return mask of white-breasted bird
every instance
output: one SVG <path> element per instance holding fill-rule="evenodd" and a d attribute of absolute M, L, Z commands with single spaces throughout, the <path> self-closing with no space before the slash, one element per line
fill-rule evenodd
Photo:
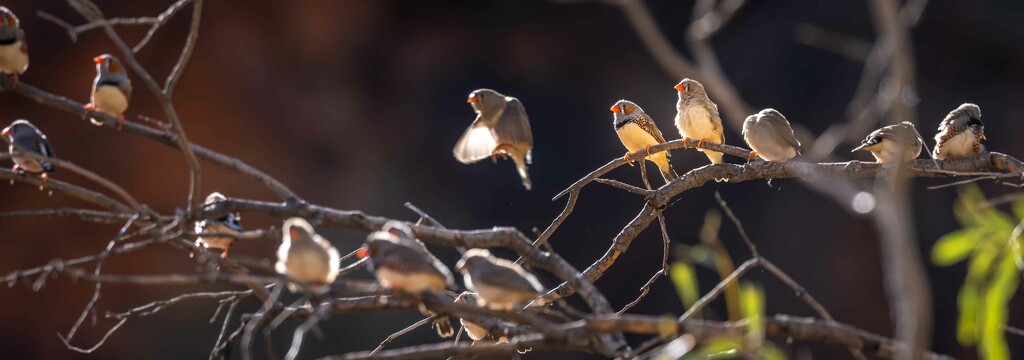
<path fill-rule="evenodd" d="M 231 247 L 238 239 L 231 236 L 213 236 L 215 235 L 204 236 L 203 233 L 211 234 L 212 233 L 230 235 L 234 234 L 236 235 L 242 231 L 241 218 L 239 212 L 234 212 L 215 219 L 204 219 L 196 222 L 194 226 L 194 231 L 199 235 L 195 243 L 196 246 L 207 248 L 222 249 L 221 258 L 226 258 Z M 213 192 L 206 197 L 203 207 L 213 206 L 218 202 L 228 199 L 219 192 Z"/>
<path fill-rule="evenodd" d="M 283 235 L 282 243 L 278 249 L 275 270 L 295 281 L 303 283 L 313 289 L 319 291 L 326 291 L 336 278 L 340 267 L 340 255 L 337 249 L 328 241 L 316 233 L 312 226 L 305 219 L 294 217 L 286 220 L 282 228 Z M 288 283 L 289 289 L 293 292 L 299 292 L 302 287 L 292 283 Z"/>
<path fill-rule="evenodd" d="M 867 136 L 860 146 L 855 148 L 850 152 L 854 152 L 862 149 L 870 152 L 875 158 L 877 163 L 898 163 L 908 161 L 918 157 L 923 146 L 923 140 L 913 124 L 909 122 L 903 122 L 901 123 L 883 127 L 874 131 Z"/>
<path fill-rule="evenodd" d="M 103 54 L 92 59 L 96 65 L 97 74 L 94 79 L 90 99 L 90 103 L 85 105 L 85 111 L 93 110 L 118 117 L 118 131 L 122 128 L 125 121 L 124 114 L 130 103 L 132 91 L 132 85 L 125 68 L 117 58 L 109 54 Z M 95 119 L 89 119 L 94 125 L 103 126 L 102 122 Z"/>
<path fill-rule="evenodd" d="M 11 171 L 16 173 L 23 171 L 40 175 L 45 181 L 48 177 L 48 174 L 56 171 L 53 165 L 48 162 L 39 160 L 21 155 L 23 150 L 40 156 L 49 158 L 56 157 L 47 138 L 38 128 L 28 121 L 23 119 L 20 119 L 13 122 L 1 131 L 0 135 L 7 137 L 7 141 L 10 143 L 9 152 L 15 165 L 12 167 Z"/>
<path fill-rule="evenodd" d="M 462 274 L 467 289 L 476 293 L 478 298 L 478 305 L 497 310 L 512 311 L 518 305 L 538 300 L 537 304 L 544 303 L 545 290 L 536 277 L 512 261 L 495 257 L 487 249 L 470 249 L 464 253 L 462 259 L 456 264 L 456 271 Z"/>
<path fill-rule="evenodd" d="M 647 114 L 636 104 L 628 100 L 620 100 L 611 107 L 613 114 L 613 125 L 620 140 L 626 148 L 627 152 L 623 159 L 630 163 L 634 160 L 629 157 L 630 153 L 645 149 L 649 155 L 646 159 L 655 163 L 659 168 L 664 180 L 668 182 L 678 177 L 667 158 L 671 156 L 670 151 L 665 151 L 654 154 L 650 154 L 650 147 L 659 144 L 666 142 L 664 137 L 651 116 Z"/>
<path fill-rule="evenodd" d="M 764 160 L 783 162 L 800 154 L 800 142 L 796 138 L 790 123 L 781 113 L 774 109 L 768 108 L 762 110 L 756 114 L 748 116 L 743 123 L 742 134 L 745 141 L 753 150 L 748 158 L 748 162 L 754 156 L 758 156 Z"/>
<path fill-rule="evenodd" d="M 24 31 L 20 26 L 20 21 L 14 13 L 6 7 L 0 6 L 0 71 L 11 76 L 13 80 L 12 88 L 16 88 L 19 81 L 19 76 L 25 72 L 29 65 L 28 49 Z"/>
<path fill-rule="evenodd" d="M 694 139 L 699 141 L 698 149 L 703 152 L 713 164 L 719 164 L 723 162 L 723 153 L 702 149 L 703 144 L 708 142 L 721 144 L 725 143 L 724 131 L 721 118 L 716 104 L 710 100 L 702 84 L 695 80 L 686 78 L 674 87 L 678 91 L 677 114 L 675 120 L 675 124 L 684 140 Z"/>
<path fill-rule="evenodd" d="M 454 280 L 450 271 L 417 239 L 409 228 L 400 222 L 393 221 L 386 224 L 381 230 L 369 234 L 364 245 L 357 254 L 359 258 L 369 258 L 368 268 L 374 275 L 382 287 L 420 298 L 423 293 L 442 294 L 446 288 L 454 287 Z M 455 333 L 448 317 L 437 317 L 433 323 L 438 334 L 443 337 L 450 337 Z"/>
<path fill-rule="evenodd" d="M 936 143 L 933 153 L 934 158 L 940 160 L 955 160 L 975 156 L 986 150 L 981 142 L 985 140 L 984 125 L 980 119 L 981 115 L 980 107 L 971 103 L 964 103 L 949 113 L 941 122 L 935 137 Z"/>
<path fill-rule="evenodd" d="M 504 95 L 490 89 L 479 89 L 472 92 L 467 100 L 471 105 L 477 114 L 476 118 L 459 139 L 453 150 L 454 157 L 460 162 L 467 164 L 491 157 L 494 162 L 498 156 L 511 157 L 521 178 L 524 187 L 528 190 L 532 187 L 526 166 L 532 163 L 533 138 L 528 116 L 521 102 L 516 98 Z"/>

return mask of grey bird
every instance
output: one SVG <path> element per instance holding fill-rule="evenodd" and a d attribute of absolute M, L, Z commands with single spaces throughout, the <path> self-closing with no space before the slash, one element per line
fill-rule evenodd
<path fill-rule="evenodd" d="M 723 153 L 702 149 L 703 144 L 710 142 L 721 144 L 725 143 L 724 131 L 717 105 L 710 100 L 702 84 L 695 80 L 686 78 L 674 87 L 678 91 L 677 114 L 675 120 L 675 124 L 684 140 L 694 139 L 699 141 L 698 149 L 703 152 L 713 164 L 719 164 L 723 162 Z"/>
<path fill-rule="evenodd" d="M 0 134 L 5 137 L 10 144 L 9 149 L 14 165 L 10 171 L 17 173 L 24 171 L 31 173 L 38 174 L 46 181 L 50 173 L 54 173 L 55 169 L 52 164 L 43 160 L 39 160 L 21 155 L 23 151 L 31 153 L 47 158 L 53 158 L 55 155 L 46 136 L 35 126 L 27 120 L 20 119 L 11 123 L 8 127 L 4 128 Z"/>
<path fill-rule="evenodd" d="M 25 37 L 25 32 L 20 26 L 20 21 L 14 13 L 6 7 L 0 6 L 0 71 L 11 76 L 13 80 L 12 89 L 17 87 L 19 80 L 19 75 L 24 73 L 27 69 L 29 65 L 28 49 Z"/>
<path fill-rule="evenodd" d="M 938 131 L 935 137 L 936 145 L 933 152 L 933 158 L 940 160 L 955 160 L 975 156 L 986 150 L 981 141 L 987 140 L 984 134 L 984 125 L 980 119 L 981 115 L 980 107 L 971 103 L 964 103 L 947 115 L 940 124 Z"/>
<path fill-rule="evenodd" d="M 368 235 L 366 242 L 356 255 L 360 258 L 369 258 L 368 267 L 383 287 L 419 298 L 425 293 L 442 294 L 446 288 L 454 287 L 454 280 L 450 271 L 415 238 L 410 230 L 399 222 L 388 222 L 382 231 L 374 232 Z M 448 317 L 437 317 L 434 324 L 439 336 L 450 337 L 455 333 Z"/>
<path fill-rule="evenodd" d="M 239 212 L 234 212 L 215 219 L 206 219 L 195 222 L 194 231 L 199 235 L 195 243 L 196 246 L 207 248 L 222 249 L 221 258 L 227 258 L 229 249 L 237 241 L 237 237 L 227 236 L 204 236 L 203 233 L 212 233 L 232 235 L 236 235 L 242 231 L 241 218 Z M 212 192 L 205 200 L 203 207 L 209 207 L 227 199 L 225 196 L 218 192 Z"/>
<path fill-rule="evenodd" d="M 527 303 L 536 299 L 535 304 L 543 304 L 545 291 L 535 276 L 525 270 L 519 265 L 511 261 L 495 257 L 487 249 L 470 249 L 464 253 L 463 258 L 456 264 L 456 271 L 462 274 L 467 289 L 476 293 L 478 297 L 478 305 L 497 310 L 512 311 L 518 305 Z"/>
<path fill-rule="evenodd" d="M 340 255 L 337 249 L 328 241 L 316 233 L 312 226 L 305 219 L 294 217 L 286 220 L 282 228 L 283 234 L 282 243 L 278 249 L 275 270 L 280 274 L 288 276 L 292 280 L 302 283 L 318 292 L 325 292 L 336 279 L 340 266 Z M 289 290 L 293 292 L 300 292 L 302 287 L 289 282 Z"/>
<path fill-rule="evenodd" d="M 97 74 L 94 79 L 91 94 L 90 103 L 85 105 L 85 110 L 94 110 L 118 117 L 118 131 L 122 128 L 125 121 L 124 114 L 130 103 L 132 91 L 132 85 L 125 68 L 117 58 L 108 54 L 103 54 L 92 59 L 96 65 Z M 104 125 L 101 121 L 94 119 L 89 119 L 93 124 L 99 126 Z"/>
<path fill-rule="evenodd" d="M 669 150 L 650 155 L 650 146 L 667 142 L 651 116 L 647 114 L 636 104 L 627 100 L 618 100 L 611 109 L 613 113 L 613 125 L 620 140 L 627 149 L 624 159 L 631 164 L 633 160 L 628 156 L 632 153 L 641 150 L 647 150 L 647 160 L 654 162 L 659 168 L 664 180 L 668 182 L 678 177 L 667 158 L 671 156 Z"/>
<path fill-rule="evenodd" d="M 494 162 L 499 155 L 504 158 L 511 157 L 521 178 L 524 187 L 528 190 L 532 187 L 526 165 L 532 163 L 533 138 L 528 117 L 524 107 L 518 99 L 504 95 L 489 89 L 479 89 L 472 92 L 467 100 L 471 105 L 477 114 L 476 118 L 459 139 L 453 150 L 454 157 L 461 163 L 468 164 L 490 157 Z"/>
<path fill-rule="evenodd" d="M 908 161 L 917 158 L 920 154 L 924 142 L 920 135 L 913 124 L 909 122 L 901 122 L 903 123 L 883 127 L 874 131 L 867 136 L 860 146 L 854 148 L 851 152 L 862 150 L 869 151 L 875 158 L 877 163 L 898 163 Z"/>
<path fill-rule="evenodd" d="M 774 109 L 768 108 L 746 118 L 743 125 L 742 132 L 745 141 L 753 150 L 748 158 L 748 162 L 754 156 L 758 156 L 764 160 L 771 161 L 783 162 L 794 157 L 800 153 L 801 144 L 796 138 L 791 126 L 787 119 L 779 112 Z"/>

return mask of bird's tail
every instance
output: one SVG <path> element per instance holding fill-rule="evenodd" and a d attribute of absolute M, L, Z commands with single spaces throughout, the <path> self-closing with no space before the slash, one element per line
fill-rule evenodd
<path fill-rule="evenodd" d="M 530 180 L 527 168 L 527 159 L 530 159 L 532 157 L 528 151 L 525 155 L 521 154 L 513 153 L 511 156 L 514 162 L 519 175 L 526 190 L 530 190 L 532 186 L 531 180 Z"/>
<path fill-rule="evenodd" d="M 701 148 L 702 153 L 703 151 L 707 157 L 708 157 L 712 164 L 722 164 L 723 162 L 723 153 L 719 152 L 702 149 Z"/>
<path fill-rule="evenodd" d="M 41 166 L 45 172 L 49 173 L 53 173 L 57 171 L 56 170 L 54 166 L 50 163 L 47 162 L 43 162 L 42 161 Z"/>
<path fill-rule="evenodd" d="M 449 317 L 446 316 L 442 317 L 438 317 L 434 319 L 432 327 L 437 331 L 438 335 L 444 338 L 451 337 L 454 333 L 454 329 L 450 321 Z"/>
<path fill-rule="evenodd" d="M 666 183 L 671 181 L 677 178 L 678 176 L 672 167 L 666 156 L 655 157 L 657 156 L 652 156 L 652 161 L 658 166 L 661 173 Z"/>

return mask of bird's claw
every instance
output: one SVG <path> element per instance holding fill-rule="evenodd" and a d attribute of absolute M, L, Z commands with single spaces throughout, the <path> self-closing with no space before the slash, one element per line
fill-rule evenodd
<path fill-rule="evenodd" d="M 633 166 L 634 161 L 631 156 L 631 154 L 628 150 L 623 157 L 624 158 L 622 159 L 626 161 L 628 165 Z"/>
<path fill-rule="evenodd" d="M 645 147 L 645 151 L 646 155 L 644 156 L 649 156 L 651 155 L 651 151 L 650 149 L 652 145 L 648 145 Z"/>
<path fill-rule="evenodd" d="M 10 90 L 14 91 L 15 90 L 16 90 L 19 83 L 19 74 L 17 73 L 15 73 L 11 75 L 13 82 Z"/>
<path fill-rule="evenodd" d="M 118 120 L 117 130 L 120 131 L 121 131 L 124 125 L 125 121 L 125 117 L 122 113 L 121 115 L 119 115 L 117 120 Z"/>
<path fill-rule="evenodd" d="M 748 156 L 747 161 L 748 162 L 749 162 L 755 157 L 759 155 L 760 153 L 756 151 L 751 151 Z"/>

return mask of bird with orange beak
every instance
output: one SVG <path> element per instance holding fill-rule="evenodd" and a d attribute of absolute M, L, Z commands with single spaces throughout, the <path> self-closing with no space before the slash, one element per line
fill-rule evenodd
<path fill-rule="evenodd" d="M 22 155 L 22 151 L 48 158 L 56 157 L 46 136 L 35 126 L 27 120 L 20 119 L 13 122 L 7 127 L 3 129 L 0 133 L 10 145 L 9 150 L 11 157 L 15 164 L 11 171 L 18 174 L 23 171 L 40 175 L 45 182 L 49 173 L 55 172 L 54 167 L 48 162 Z M 40 185 L 40 190 L 44 189 Z"/>
<path fill-rule="evenodd" d="M 16 15 L 6 7 L 0 6 L 0 71 L 11 76 L 13 80 L 12 90 L 17 87 L 19 80 L 19 75 L 24 73 L 27 69 L 29 64 L 28 50 L 24 31 L 20 26 L 20 22 Z"/>
<path fill-rule="evenodd" d="M 695 80 L 686 78 L 674 87 L 678 91 L 677 114 L 675 120 L 675 124 L 684 140 L 694 139 L 699 141 L 698 149 L 703 152 L 713 164 L 719 164 L 723 162 L 723 153 L 703 149 L 703 144 L 710 142 L 721 144 L 725 143 L 724 131 L 717 105 L 710 100 L 702 84 Z"/>
<path fill-rule="evenodd" d="M 292 280 L 301 283 L 319 292 L 325 292 L 336 279 L 340 266 L 340 256 L 337 249 L 328 241 L 316 233 L 312 225 L 302 218 L 294 217 L 286 220 L 282 228 L 283 232 L 282 243 L 278 249 L 275 270 L 280 274 L 288 276 Z M 293 292 L 299 292 L 302 288 L 296 284 L 288 283 L 289 290 Z"/>
<path fill-rule="evenodd" d="M 664 180 L 668 182 L 678 177 L 667 158 L 671 155 L 669 151 L 665 151 L 650 155 L 650 147 L 665 142 L 663 135 L 651 116 L 647 114 L 636 104 L 628 100 L 619 100 L 610 109 L 613 114 L 613 125 L 620 140 L 627 149 L 624 159 L 631 164 L 633 160 L 628 156 L 632 153 L 643 149 L 647 151 L 646 159 L 655 163 L 659 168 Z"/>
<path fill-rule="evenodd" d="M 125 121 L 124 114 L 130 104 L 132 89 L 132 85 L 125 68 L 117 58 L 108 54 L 103 54 L 92 59 L 96 65 L 97 73 L 93 83 L 90 103 L 85 105 L 85 111 L 93 110 L 117 117 L 119 131 L 123 126 Z M 102 126 L 103 122 L 91 117 L 90 121 L 95 125 Z"/>
<path fill-rule="evenodd" d="M 472 92 L 467 100 L 477 113 L 477 117 L 459 139 L 453 150 L 454 158 L 465 164 L 473 163 L 488 157 L 495 161 L 497 157 L 511 158 L 514 162 L 524 187 L 528 190 L 532 187 L 526 166 L 532 162 L 533 139 L 528 116 L 521 102 L 516 98 L 504 95 L 489 89 L 479 89 Z"/>

